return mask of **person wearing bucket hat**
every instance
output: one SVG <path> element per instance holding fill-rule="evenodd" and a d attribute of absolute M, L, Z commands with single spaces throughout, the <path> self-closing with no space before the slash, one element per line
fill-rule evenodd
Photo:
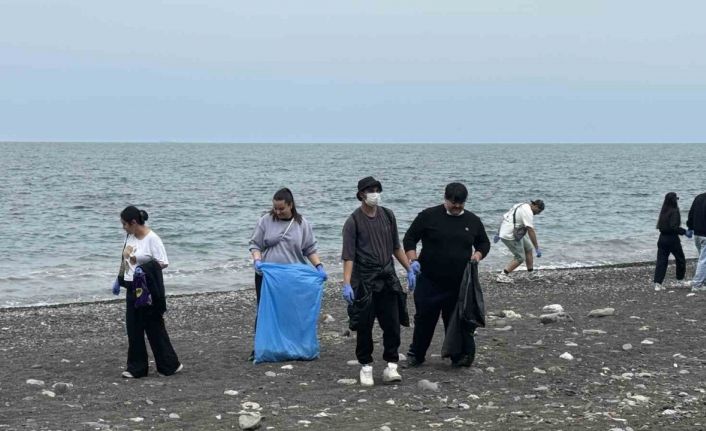
<path fill-rule="evenodd" d="M 540 198 L 529 203 L 520 203 L 515 205 L 504 215 L 498 231 L 493 240 L 495 243 L 500 239 L 513 255 L 513 259 L 497 277 L 496 281 L 500 283 L 514 283 L 514 279 L 508 275 L 524 262 L 526 264 L 529 281 L 539 277 L 534 272 L 532 251 L 534 247 L 538 259 L 543 255 L 539 246 L 534 225 L 534 215 L 540 214 L 545 208 L 545 204 Z"/>
<path fill-rule="evenodd" d="M 343 295 L 348 305 L 349 323 L 350 329 L 356 331 L 356 356 L 362 367 L 360 371 L 360 383 L 364 386 L 374 385 L 372 364 L 373 360 L 373 326 L 376 318 L 383 332 L 383 359 L 388 363 L 383 372 L 383 382 L 388 383 L 402 381 L 397 366 L 399 360 L 400 332 L 401 324 L 409 325 L 406 311 L 406 295 L 396 273 L 393 260 L 393 255 L 407 271 L 407 279 L 408 287 L 413 290 L 417 278 L 401 246 L 398 233 L 396 218 L 390 209 L 381 206 L 382 184 L 373 177 L 366 177 L 358 181 L 356 197 L 362 203 L 347 219 L 343 228 L 342 259 L 344 263 L 343 274 Z"/>

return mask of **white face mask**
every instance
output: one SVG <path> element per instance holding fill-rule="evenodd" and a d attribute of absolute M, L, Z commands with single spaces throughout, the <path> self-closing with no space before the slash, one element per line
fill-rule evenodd
<path fill-rule="evenodd" d="M 379 205 L 381 201 L 381 193 L 367 193 L 365 197 L 365 202 L 368 206 L 374 207 Z"/>

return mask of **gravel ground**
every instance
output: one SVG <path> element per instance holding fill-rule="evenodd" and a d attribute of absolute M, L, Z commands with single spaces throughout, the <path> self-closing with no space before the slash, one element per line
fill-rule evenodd
<path fill-rule="evenodd" d="M 535 282 L 519 277 L 515 285 L 495 284 L 492 274 L 482 274 L 489 325 L 477 331 L 478 352 L 473 367 L 456 370 L 438 356 L 444 333 L 439 325 L 427 362 L 419 368 L 407 368 L 401 361 L 402 384 L 381 385 L 381 344 L 376 345 L 375 387 L 365 389 L 342 379 L 356 379 L 359 369 L 354 360 L 355 339 L 347 333 L 345 310 L 337 285 L 328 285 L 321 313 L 336 320 L 320 324 L 321 358 L 315 361 L 254 365 L 245 361 L 251 349 L 255 292 L 251 290 L 225 293 L 170 297 L 166 324 L 185 370 L 172 377 L 158 377 L 152 363 L 150 377 L 134 380 L 121 379 L 127 347 L 124 325 L 124 304 L 120 301 L 33 308 L 0 310 L 0 429 L 239 429 L 239 421 L 249 419 L 262 429 L 419 430 L 434 429 L 516 430 L 551 429 L 639 430 L 646 429 L 706 429 L 706 358 L 704 314 L 706 295 L 679 287 L 656 293 L 651 287 L 652 265 L 638 264 L 620 267 L 546 271 L 543 278 Z M 540 323 L 543 306 L 559 303 L 569 316 L 549 324 Z M 603 317 L 588 317 L 591 310 L 612 307 L 615 314 Z M 406 352 L 413 330 L 403 327 L 401 352 Z M 686 274 L 694 274 L 691 261 Z M 673 264 L 667 278 L 674 279 Z"/>

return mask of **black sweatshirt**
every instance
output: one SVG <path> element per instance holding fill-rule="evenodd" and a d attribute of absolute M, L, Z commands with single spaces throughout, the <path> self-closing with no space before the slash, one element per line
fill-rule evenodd
<path fill-rule="evenodd" d="M 660 215 L 657 227 L 661 234 L 666 235 L 684 235 L 686 231 L 680 226 L 681 222 L 679 210 L 676 208 L 668 208 L 664 215 Z"/>
<path fill-rule="evenodd" d="M 422 240 L 422 248 L 419 258 L 422 274 L 444 288 L 453 289 L 459 289 L 466 266 L 474 251 L 479 251 L 485 258 L 490 250 L 490 243 L 480 218 L 471 212 L 467 210 L 460 216 L 449 216 L 443 204 L 435 207 L 428 208 L 418 214 L 403 239 L 404 251 L 415 250 L 418 242 Z"/>
<path fill-rule="evenodd" d="M 688 228 L 693 230 L 695 235 L 702 236 L 706 236 L 706 193 L 702 193 L 695 198 L 688 213 L 687 226 Z"/>

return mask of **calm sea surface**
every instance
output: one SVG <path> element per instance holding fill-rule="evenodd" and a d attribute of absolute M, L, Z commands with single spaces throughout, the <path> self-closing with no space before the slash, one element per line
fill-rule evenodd
<path fill-rule="evenodd" d="M 283 185 L 293 190 L 298 208 L 314 226 L 320 252 L 331 275 L 340 279 L 341 229 L 347 215 L 359 205 L 355 197 L 357 179 L 371 174 L 383 182 L 383 204 L 396 212 L 401 237 L 417 212 L 442 202 L 444 185 L 454 180 L 467 184 L 471 194 L 466 207 L 481 217 L 491 237 L 504 211 L 517 202 L 540 198 L 546 202 L 546 211 L 536 218 L 538 236 L 544 255 L 538 262 L 538 268 L 568 267 L 650 260 L 656 256 L 656 220 L 665 192 L 677 191 L 684 221 L 693 197 L 706 190 L 706 171 L 703 166 L 705 145 L 286 145 L 150 144 L 0 144 L 0 307 L 113 298 L 109 288 L 117 272 L 124 236 L 118 213 L 129 203 L 148 210 L 150 226 L 163 238 L 171 263 L 165 274 L 169 293 L 229 290 L 251 287 L 253 278 L 247 244 L 258 217 L 270 208 L 272 194 Z M 499 243 L 482 264 L 483 271 L 498 271 L 510 257 L 506 249 Z M 681 240 L 688 258 L 696 256 L 693 240 Z"/>

